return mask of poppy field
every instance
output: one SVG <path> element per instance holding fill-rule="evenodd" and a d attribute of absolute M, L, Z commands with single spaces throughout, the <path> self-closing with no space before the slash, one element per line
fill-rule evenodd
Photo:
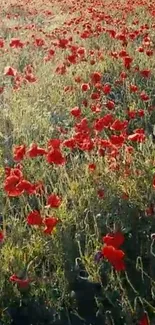
<path fill-rule="evenodd" d="M 0 209 L 0 325 L 155 325 L 155 320 L 155 0 L 78 0 L 18 0 L 3 1 L 0 5 Z"/>

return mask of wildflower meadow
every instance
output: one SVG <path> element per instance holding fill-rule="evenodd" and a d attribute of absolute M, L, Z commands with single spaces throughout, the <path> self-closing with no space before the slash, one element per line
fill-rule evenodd
<path fill-rule="evenodd" d="M 155 325 L 155 0 L 1 0 L 0 5 L 0 325 Z"/>

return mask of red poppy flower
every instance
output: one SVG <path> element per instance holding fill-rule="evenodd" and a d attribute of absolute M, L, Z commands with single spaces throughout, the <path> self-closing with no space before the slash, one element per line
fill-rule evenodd
<path fill-rule="evenodd" d="M 56 149 L 52 149 L 54 150 L 49 151 L 46 157 L 48 163 L 51 164 L 53 163 L 57 165 L 64 165 L 66 163 L 66 159 L 65 158 L 60 151 L 61 150 Z"/>
<path fill-rule="evenodd" d="M 123 234 L 120 232 L 115 232 L 117 233 L 113 233 L 107 234 L 107 235 L 103 237 L 103 241 L 106 245 L 116 247 L 114 248 L 118 248 L 124 243 L 124 239 L 125 239 Z"/>
<path fill-rule="evenodd" d="M 100 94 L 99 92 L 93 92 L 91 95 L 91 99 L 94 100 L 99 100 L 101 95 Z"/>
<path fill-rule="evenodd" d="M 121 147 L 125 141 L 125 137 L 122 135 L 116 136 L 118 135 L 113 135 L 110 137 L 110 141 L 113 145 Z"/>
<path fill-rule="evenodd" d="M 79 139 L 79 134 L 81 136 L 80 132 L 81 133 L 87 133 L 87 135 L 90 131 L 88 124 L 88 122 L 87 118 L 83 118 L 80 122 L 81 123 L 76 123 L 75 126 L 75 131 L 80 133 L 77 135 L 76 134 L 76 138 L 78 136 Z M 75 139 L 75 136 L 74 137 Z"/>
<path fill-rule="evenodd" d="M 150 77 L 151 73 L 152 72 L 148 69 L 143 69 L 145 70 L 141 70 L 140 73 L 143 77 L 148 78 Z"/>
<path fill-rule="evenodd" d="M 18 284 L 20 288 L 24 288 L 28 287 L 28 286 L 30 282 L 30 280 L 28 279 L 23 279 L 19 278 L 16 274 L 14 274 L 10 277 L 10 281 Z"/>
<path fill-rule="evenodd" d="M 28 216 L 27 217 L 27 221 L 28 225 L 39 226 L 41 226 L 43 224 L 43 220 L 39 211 L 35 210 L 31 212 L 30 212 Z"/>
<path fill-rule="evenodd" d="M 152 51 L 154 50 L 149 49 L 147 50 L 146 51 L 146 55 L 150 57 L 151 56 L 152 56 L 154 52 Z"/>
<path fill-rule="evenodd" d="M 118 119 L 114 121 L 110 128 L 111 130 L 118 131 L 122 131 L 127 128 L 128 122 L 127 120 L 123 121 L 121 121 Z"/>
<path fill-rule="evenodd" d="M 88 91 L 90 88 L 89 84 L 87 83 L 83 83 L 81 86 L 81 90 L 84 92 Z"/>
<path fill-rule="evenodd" d="M 72 110 L 70 112 L 73 116 L 78 118 L 79 117 L 81 116 L 81 109 L 79 107 L 76 107 L 72 108 Z"/>
<path fill-rule="evenodd" d="M 23 175 L 21 169 L 22 169 L 20 165 L 19 165 L 14 168 L 6 167 L 5 169 L 5 173 L 6 177 L 13 176 L 15 175 L 16 176 L 20 179 L 24 178 L 23 177 Z"/>
<path fill-rule="evenodd" d="M 75 54 L 71 54 L 73 55 L 69 55 L 68 54 L 67 59 L 70 63 L 75 64 L 77 63 L 77 55 Z"/>
<path fill-rule="evenodd" d="M 17 73 L 17 70 L 11 67 L 12 66 L 7 66 L 6 68 L 5 66 L 4 73 L 5 76 L 10 76 L 15 77 Z"/>
<path fill-rule="evenodd" d="M 64 140 L 63 142 L 63 146 L 66 147 L 71 148 L 69 149 L 74 149 L 76 146 L 76 142 L 74 138 L 72 138 L 70 139 Z"/>
<path fill-rule="evenodd" d="M 137 132 L 134 133 L 128 136 L 128 140 L 135 142 L 140 142 L 138 143 L 143 142 L 144 142 L 146 138 L 145 134 Z"/>
<path fill-rule="evenodd" d="M 138 87 L 136 85 L 132 84 L 130 86 L 130 91 L 134 93 L 138 91 Z"/>
<path fill-rule="evenodd" d="M 113 120 L 113 116 L 111 114 L 107 114 L 107 115 L 96 120 L 95 120 L 94 124 L 94 128 L 95 130 L 100 132 L 105 128 L 109 127 L 112 124 Z"/>
<path fill-rule="evenodd" d="M 112 264 L 116 271 L 121 271 L 125 270 L 125 264 L 123 259 L 125 255 L 123 251 L 121 250 L 119 250 L 112 246 L 109 246 L 105 245 L 102 250 L 102 253 L 105 258 Z"/>
<path fill-rule="evenodd" d="M 140 95 L 140 98 L 144 101 L 148 101 L 149 100 L 149 96 L 144 92 L 146 91 L 142 91 Z"/>
<path fill-rule="evenodd" d="M 38 156 L 42 156 L 47 154 L 47 151 L 44 149 L 40 147 L 38 147 L 38 145 L 34 143 L 32 143 L 26 153 L 27 153 L 27 156 L 31 157 L 29 158 L 34 158 Z"/>
<path fill-rule="evenodd" d="M 140 53 L 143 53 L 144 52 L 144 48 L 141 46 L 137 48 L 136 51 Z"/>
<path fill-rule="evenodd" d="M 67 39 L 59 39 L 58 43 L 58 47 L 64 49 L 66 48 L 69 42 Z"/>
<path fill-rule="evenodd" d="M 126 69 L 130 69 L 131 65 L 131 64 L 133 60 L 131 57 L 127 56 L 123 58 L 124 61 L 124 65 Z"/>
<path fill-rule="evenodd" d="M 31 73 L 25 75 L 25 80 L 29 82 L 29 83 L 33 83 L 37 81 L 37 79 L 32 73 L 30 74 Z"/>
<path fill-rule="evenodd" d="M 14 161 L 19 161 L 23 160 L 24 157 L 26 153 L 26 147 L 25 145 L 22 145 L 14 147 L 13 152 L 13 157 Z"/>
<path fill-rule="evenodd" d="M 62 201 L 60 197 L 57 195 L 53 193 L 53 195 L 52 193 L 49 197 L 48 195 L 47 204 L 50 205 L 51 208 L 57 208 L 61 205 Z"/>
<path fill-rule="evenodd" d="M 15 175 L 11 175 L 7 177 L 4 182 L 4 189 L 7 193 L 9 197 L 10 196 L 15 197 L 21 195 L 24 191 L 20 189 L 17 188 L 17 186 L 19 183 L 21 178 Z"/>
<path fill-rule="evenodd" d="M 22 43 L 20 39 L 13 38 L 12 40 L 11 38 L 10 45 L 9 43 L 10 47 L 15 48 L 22 48 L 24 45 L 23 41 Z"/>
<path fill-rule="evenodd" d="M 101 73 L 97 72 L 93 72 L 90 77 L 91 79 L 91 83 L 95 85 L 96 83 L 100 83 L 101 81 L 102 76 Z"/>
<path fill-rule="evenodd" d="M 16 187 L 17 189 L 18 190 L 22 192 L 25 191 L 23 192 L 27 192 L 25 193 L 32 195 L 30 194 L 35 194 L 36 190 L 36 189 L 35 185 L 26 180 L 22 179 L 17 185 Z"/>
<path fill-rule="evenodd" d="M 45 226 L 44 233 L 47 234 L 51 234 L 53 230 L 56 226 L 59 221 L 59 219 L 55 217 L 47 217 L 46 219 L 45 217 L 44 223 L 46 227 Z"/>
<path fill-rule="evenodd" d="M 75 136 L 77 147 L 84 151 L 91 151 L 94 147 L 94 141 L 88 136 L 90 135 L 84 134 L 79 134 Z"/>
<path fill-rule="evenodd" d="M 106 106 L 109 110 L 113 110 L 115 107 L 115 103 L 113 101 L 109 100 L 106 104 Z"/>
<path fill-rule="evenodd" d="M 111 91 L 111 86 L 109 84 L 105 84 L 102 89 L 105 95 L 108 95 Z"/>
<path fill-rule="evenodd" d="M 50 149 L 54 148 L 52 149 L 60 149 L 61 141 L 61 140 L 57 138 L 52 138 L 54 139 L 50 139 L 48 142 L 48 148 Z"/>

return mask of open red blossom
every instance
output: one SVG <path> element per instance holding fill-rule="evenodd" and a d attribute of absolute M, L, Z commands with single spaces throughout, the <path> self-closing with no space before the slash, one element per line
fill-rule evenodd
<path fill-rule="evenodd" d="M 17 73 L 17 70 L 10 66 L 6 66 L 8 67 L 5 67 L 4 71 L 4 75 L 6 76 L 10 76 L 15 77 Z"/>
<path fill-rule="evenodd" d="M 123 234 L 122 233 L 118 231 L 119 232 L 114 233 L 110 233 L 103 237 L 103 242 L 107 245 L 112 246 L 116 248 L 118 248 L 123 244 L 125 239 Z"/>
<path fill-rule="evenodd" d="M 50 57 L 54 55 L 55 54 L 55 50 L 53 49 L 49 49 L 48 53 L 50 56 Z"/>
<path fill-rule="evenodd" d="M 126 55 L 123 59 L 125 68 L 128 69 L 130 69 L 133 59 L 131 57 L 127 56 Z"/>
<path fill-rule="evenodd" d="M 112 246 L 105 245 L 102 250 L 102 253 L 105 258 L 110 262 L 115 269 L 115 270 L 119 272 L 120 271 L 126 270 L 125 269 L 125 264 L 123 259 L 125 255 L 125 253 L 121 250 L 119 250 Z"/>
<path fill-rule="evenodd" d="M 83 47 L 79 47 L 77 50 L 77 54 L 81 55 L 79 56 L 84 56 L 86 53 L 86 49 Z"/>
<path fill-rule="evenodd" d="M 76 142 L 74 138 L 69 138 L 71 139 L 67 139 L 63 141 L 63 146 L 68 148 L 73 149 L 76 147 Z"/>
<path fill-rule="evenodd" d="M 108 102 L 107 100 L 106 106 L 109 110 L 113 110 L 115 107 L 115 103 L 113 101 L 109 100 Z"/>
<path fill-rule="evenodd" d="M 143 77 L 148 78 L 149 78 L 151 74 L 151 70 L 147 69 L 143 69 L 145 70 L 141 70 L 140 73 Z"/>
<path fill-rule="evenodd" d="M 73 55 L 69 55 L 68 54 L 67 59 L 70 63 L 75 64 L 77 63 L 77 55 L 75 54 L 71 54 Z"/>
<path fill-rule="evenodd" d="M 136 142 L 140 143 L 145 141 L 146 137 L 145 134 L 136 132 L 137 133 L 134 133 L 128 136 L 128 140 L 135 142 Z"/>
<path fill-rule="evenodd" d="M 47 200 L 47 204 L 50 205 L 51 208 L 57 208 L 61 205 L 62 201 L 60 197 L 57 195 L 53 193 L 54 194 L 49 195 Z"/>
<path fill-rule="evenodd" d="M 20 179 L 24 178 L 23 177 L 23 174 L 21 170 L 22 169 L 20 165 L 16 166 L 15 168 L 5 167 L 5 176 L 7 177 L 12 176 L 16 176 Z"/>
<path fill-rule="evenodd" d="M 18 187 L 17 187 L 19 183 L 21 178 L 15 175 L 11 175 L 7 177 L 4 182 L 4 190 L 7 192 L 8 196 L 16 197 L 17 196 L 21 195 L 24 191 L 22 189 L 18 189 Z"/>
<path fill-rule="evenodd" d="M 110 128 L 111 130 L 118 131 L 122 131 L 127 128 L 128 122 L 127 120 L 123 121 L 122 121 L 118 119 L 114 121 Z"/>
<path fill-rule="evenodd" d="M 57 138 L 52 138 L 54 139 L 50 139 L 48 142 L 48 148 L 50 149 L 54 148 L 52 149 L 60 149 L 61 141 L 61 140 Z"/>
<path fill-rule="evenodd" d="M 30 194 L 35 194 L 36 190 L 36 188 L 35 184 L 33 184 L 26 180 L 22 179 L 17 185 L 16 187 L 17 189 L 18 190 L 22 192 L 25 191 L 23 192 L 27 192 L 25 193 L 32 195 Z"/>
<path fill-rule="evenodd" d="M 28 225 L 41 226 L 43 224 L 43 220 L 39 211 L 35 210 L 33 211 L 31 211 L 27 217 L 27 221 Z"/>
<path fill-rule="evenodd" d="M 91 151 L 94 147 L 94 141 L 88 136 L 90 135 L 85 134 L 87 135 L 83 134 L 79 134 L 75 136 L 76 140 L 77 147 L 84 151 Z"/>
<path fill-rule="evenodd" d="M 44 223 L 46 227 L 45 226 L 44 233 L 47 234 L 51 234 L 53 230 L 56 226 L 59 221 L 60 220 L 56 217 L 52 216 L 53 217 L 47 217 L 44 219 Z"/>
<path fill-rule="evenodd" d="M 47 151 L 44 149 L 40 147 L 38 147 L 38 145 L 34 143 L 32 143 L 26 153 L 27 153 L 27 156 L 31 157 L 29 158 L 34 158 L 38 156 L 42 156 L 47 154 Z"/>
<path fill-rule="evenodd" d="M 95 85 L 96 83 L 100 83 L 101 81 L 102 76 L 101 73 L 97 72 L 93 72 L 90 77 L 91 79 L 91 83 Z"/>
<path fill-rule="evenodd" d="M 67 162 L 66 161 L 65 157 L 64 157 L 59 149 L 54 149 L 50 151 L 49 151 L 46 157 L 48 163 L 51 164 L 53 163 L 57 165 L 63 165 Z"/>
<path fill-rule="evenodd" d="M 125 141 L 125 137 L 122 135 L 116 136 L 118 135 L 111 135 L 110 140 L 110 141 L 113 145 L 121 147 Z"/>
<path fill-rule="evenodd" d="M 29 83 L 33 83 L 37 81 L 37 78 L 33 75 L 35 74 L 30 73 L 25 75 L 25 80 L 29 82 Z"/>
<path fill-rule="evenodd" d="M 93 92 L 91 95 L 91 99 L 94 100 L 99 100 L 100 98 L 100 93 L 98 92 Z"/>
<path fill-rule="evenodd" d="M 87 83 L 83 83 L 81 86 L 81 90 L 84 92 L 89 90 L 90 88 L 89 84 Z"/>
<path fill-rule="evenodd" d="M 148 101 L 149 100 L 149 96 L 144 92 L 146 91 L 142 91 L 140 95 L 140 98 L 144 101 Z"/>
<path fill-rule="evenodd" d="M 58 47 L 64 49 L 66 48 L 69 42 L 67 39 L 59 39 L 58 43 Z"/>
<path fill-rule="evenodd" d="M 25 145 L 22 145 L 14 147 L 13 152 L 13 157 L 14 161 L 19 161 L 23 160 L 24 157 L 26 153 L 26 147 Z"/>
<path fill-rule="evenodd" d="M 16 38 L 12 38 L 14 39 L 11 39 L 10 44 L 9 43 L 10 47 L 15 48 L 23 48 L 24 44 L 25 43 L 21 42 L 21 40 Z"/>
<path fill-rule="evenodd" d="M 14 274 L 10 277 L 10 281 L 18 284 L 20 288 L 27 288 L 30 282 L 30 279 L 23 279 L 19 278 L 16 274 Z"/>
<path fill-rule="evenodd" d="M 75 124 L 75 131 L 81 133 L 89 133 L 90 131 L 87 118 L 83 118 L 80 122 Z M 79 135 L 78 133 L 78 137 L 79 139 Z"/>
<path fill-rule="evenodd" d="M 79 107 L 75 107 L 71 109 L 73 110 L 70 111 L 71 115 L 73 115 L 73 116 L 78 118 L 79 117 L 81 116 L 81 109 Z"/>
<path fill-rule="evenodd" d="M 95 120 L 94 124 L 94 128 L 95 130 L 100 132 L 105 128 L 109 127 L 112 124 L 113 120 L 113 116 L 111 114 L 107 114 L 107 115 L 96 120 Z"/>
<path fill-rule="evenodd" d="M 108 95 L 111 91 L 111 86 L 109 84 L 105 84 L 102 89 L 105 95 Z"/>
<path fill-rule="evenodd" d="M 138 91 L 138 87 L 136 85 L 132 84 L 130 86 L 130 92 L 133 92 L 134 93 Z"/>

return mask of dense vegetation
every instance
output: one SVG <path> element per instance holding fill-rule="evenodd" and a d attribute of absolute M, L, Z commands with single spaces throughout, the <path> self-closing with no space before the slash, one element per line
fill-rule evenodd
<path fill-rule="evenodd" d="M 26 325 L 42 325 L 46 324 L 79 325 L 150 325 L 155 325 L 155 148 L 155 1 L 139 0 L 118 1 L 102 0 L 73 1 L 12 0 L 2 2 L 0 6 L 1 29 L 0 40 L 0 224 L 0 313 L 1 324 Z"/>

